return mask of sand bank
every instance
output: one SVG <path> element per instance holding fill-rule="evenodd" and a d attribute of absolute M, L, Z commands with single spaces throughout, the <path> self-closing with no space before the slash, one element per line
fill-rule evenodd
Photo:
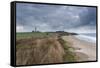
<path fill-rule="evenodd" d="M 74 36 L 64 36 L 62 37 L 63 39 L 64 40 L 68 43 L 70 44 L 68 46 L 73 48 L 73 50 L 74 48 L 73 53 L 74 51 L 77 57 L 77 61 L 95 61 L 96 59 L 96 44 L 91 42 L 84 41 L 79 39 Z"/>

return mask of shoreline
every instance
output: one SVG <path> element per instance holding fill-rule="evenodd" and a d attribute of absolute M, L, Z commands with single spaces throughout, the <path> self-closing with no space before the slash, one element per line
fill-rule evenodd
<path fill-rule="evenodd" d="M 87 42 L 94 44 L 96 44 L 96 39 L 94 37 L 86 36 L 84 38 L 84 35 L 76 35 L 74 36 L 80 40 Z"/>
<path fill-rule="evenodd" d="M 96 45 L 97 44 L 93 43 L 83 40 L 77 38 L 77 37 L 70 35 L 72 36 L 62 36 L 62 39 L 69 43 L 69 45 L 68 46 L 73 48 L 74 50 L 73 51 L 76 55 L 77 60 L 75 61 L 95 61 L 96 59 Z"/>

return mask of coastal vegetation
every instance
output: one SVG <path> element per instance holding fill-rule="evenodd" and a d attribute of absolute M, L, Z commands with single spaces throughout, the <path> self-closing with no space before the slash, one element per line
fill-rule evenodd
<path fill-rule="evenodd" d="M 16 33 L 16 64 L 19 65 L 24 65 L 37 64 L 41 64 L 56 63 L 60 63 L 69 62 L 73 62 L 77 59 L 75 59 L 75 55 L 71 50 L 72 48 L 68 46 L 70 44 L 66 42 L 61 38 L 61 37 L 67 33 L 62 34 L 64 33 L 62 32 L 27 32 L 27 33 L 25 32 L 23 33 Z M 68 36 L 68 33 L 67 34 Z"/>

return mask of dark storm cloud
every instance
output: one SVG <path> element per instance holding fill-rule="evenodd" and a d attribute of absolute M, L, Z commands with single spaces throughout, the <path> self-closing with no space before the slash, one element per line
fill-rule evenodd
<path fill-rule="evenodd" d="M 67 6 L 63 6 L 51 5 L 31 4 L 17 3 L 17 7 L 16 14 L 17 12 L 16 16 L 17 15 L 16 19 L 17 17 L 17 29 L 18 33 L 20 31 L 31 31 L 35 28 L 33 27 L 37 27 L 39 31 L 52 31 L 63 30 L 68 31 L 75 32 L 76 29 L 76 32 L 81 32 L 83 30 L 84 30 L 83 32 L 95 32 L 96 30 L 96 8 L 90 7 L 83 7 Z"/>

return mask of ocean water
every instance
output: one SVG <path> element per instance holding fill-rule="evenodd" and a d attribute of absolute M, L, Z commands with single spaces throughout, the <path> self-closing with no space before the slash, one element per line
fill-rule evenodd
<path fill-rule="evenodd" d="M 96 43 L 96 33 L 81 33 L 78 35 L 76 35 L 77 38 L 83 40 L 90 42 Z"/>

